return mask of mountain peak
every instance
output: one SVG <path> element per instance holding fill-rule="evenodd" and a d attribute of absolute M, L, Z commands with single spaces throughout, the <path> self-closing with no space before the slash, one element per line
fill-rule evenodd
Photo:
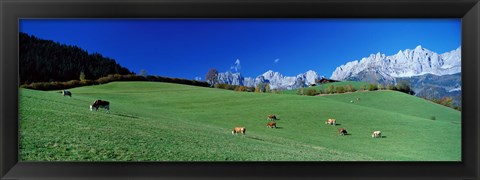
<path fill-rule="evenodd" d="M 281 76 L 282 75 L 278 72 L 276 72 L 272 70 L 269 70 L 262 74 L 262 76 L 264 76 L 269 77 L 279 75 Z"/>
<path fill-rule="evenodd" d="M 316 73 L 314 74 L 318 73 L 312 70 L 309 70 L 305 73 L 308 74 L 313 74 Z"/>
<path fill-rule="evenodd" d="M 219 83 L 224 84 L 238 85 L 254 87 L 259 83 L 269 83 L 271 89 L 293 89 L 306 86 L 315 83 L 315 80 L 319 79 L 319 75 L 314 70 L 308 70 L 307 72 L 299 74 L 296 76 L 284 76 L 280 73 L 272 70 L 269 70 L 264 73 L 254 78 L 241 76 L 239 72 L 234 74 L 230 72 L 219 73 L 218 80 Z M 304 82 L 302 83 L 298 82 Z"/>
<path fill-rule="evenodd" d="M 415 50 L 418 50 L 416 51 L 421 50 L 423 49 L 421 45 L 417 45 L 419 46 L 416 46 Z"/>
<path fill-rule="evenodd" d="M 363 58 L 359 63 L 352 63 L 357 61 L 352 61 L 340 66 L 332 74 L 331 79 L 339 80 L 356 79 L 366 75 L 370 76 L 370 79 L 391 79 L 399 77 L 410 77 L 425 74 L 444 75 L 457 73 L 461 71 L 461 55 L 459 50 L 455 50 L 441 54 L 437 54 L 419 45 L 413 50 L 407 49 L 403 51 L 401 50 L 396 54 L 390 56 L 380 55 L 380 53 Z M 373 74 L 369 70 L 375 70 Z"/>

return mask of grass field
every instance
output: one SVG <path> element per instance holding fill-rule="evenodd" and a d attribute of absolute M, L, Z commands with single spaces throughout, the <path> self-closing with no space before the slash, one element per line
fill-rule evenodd
<path fill-rule="evenodd" d="M 142 82 L 115 82 L 102 85 L 83 87 L 71 89 L 73 98 L 64 97 L 56 91 L 40 91 L 20 89 L 19 106 L 19 124 L 20 128 L 19 155 L 21 161 L 273 161 L 461 161 L 461 112 L 403 93 L 391 91 L 360 92 L 322 96 L 296 96 L 281 94 L 267 94 L 243 92 L 166 83 Z M 106 114 L 104 109 L 91 113 L 88 106 L 97 99 L 109 100 L 111 104 L 111 114 Z M 266 128 L 267 114 L 277 114 L 277 129 Z M 233 136 L 231 132 L 234 126 L 246 126 L 246 135 Z M 325 125 L 324 121 L 329 118 L 336 118 L 339 125 L 335 126 Z M 373 139 L 370 134 L 375 130 L 382 131 L 384 138 Z M 346 128 L 350 135 L 338 136 L 335 131 L 341 127 Z"/>

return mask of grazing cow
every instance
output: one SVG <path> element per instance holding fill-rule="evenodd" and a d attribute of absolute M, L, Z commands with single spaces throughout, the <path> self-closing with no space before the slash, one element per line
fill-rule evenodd
<path fill-rule="evenodd" d="M 336 120 L 334 119 L 327 119 L 329 120 L 325 121 L 325 124 L 334 125 L 336 125 Z"/>
<path fill-rule="evenodd" d="M 235 134 L 242 133 L 240 134 L 245 135 L 246 128 L 244 127 L 235 127 L 234 129 L 233 127 L 232 135 L 237 135 Z"/>
<path fill-rule="evenodd" d="M 274 128 L 276 128 L 276 122 L 268 122 L 267 125 L 267 127 Z"/>
<path fill-rule="evenodd" d="M 372 138 L 382 138 L 381 131 L 374 131 L 372 135 Z"/>
<path fill-rule="evenodd" d="M 271 114 L 273 115 L 268 115 L 267 118 L 267 120 L 278 120 L 275 115 Z"/>
<path fill-rule="evenodd" d="M 63 96 L 67 96 L 71 97 L 72 95 L 72 93 L 70 91 L 66 90 L 62 90 L 62 92 L 61 92 Z"/>
<path fill-rule="evenodd" d="M 353 99 L 352 101 L 351 99 L 350 103 L 354 103 Z"/>
<path fill-rule="evenodd" d="M 342 135 L 347 135 L 347 132 L 345 128 L 339 128 L 338 130 L 338 134 L 344 136 Z"/>
<path fill-rule="evenodd" d="M 107 113 L 111 112 L 109 111 L 110 107 L 109 109 L 109 103 L 108 101 L 100 100 L 96 100 L 91 106 L 90 104 L 90 109 L 92 112 L 94 108 L 97 112 L 98 110 L 98 108 L 105 108 Z"/>
<path fill-rule="evenodd" d="M 361 99 L 359 97 L 355 99 L 358 101 Z"/>

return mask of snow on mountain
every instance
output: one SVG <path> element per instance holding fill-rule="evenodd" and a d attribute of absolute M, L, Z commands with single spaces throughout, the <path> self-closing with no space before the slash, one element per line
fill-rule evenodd
<path fill-rule="evenodd" d="M 364 57 L 359 61 L 357 60 L 349 62 L 336 68 L 336 70 L 331 74 L 331 79 L 338 80 L 346 80 L 368 78 L 372 79 L 376 78 L 383 79 L 388 82 L 396 78 L 417 76 L 426 74 L 441 75 L 448 75 L 458 73 L 461 71 L 461 47 L 446 53 L 438 54 L 427 49 L 419 45 L 414 50 L 407 49 L 403 51 L 400 51 L 396 54 L 389 56 L 380 53 L 372 54 L 368 57 Z"/>
<path fill-rule="evenodd" d="M 234 85 L 240 85 L 253 87 L 260 83 L 269 83 L 271 89 L 292 89 L 307 86 L 311 84 L 314 84 L 316 79 L 320 77 L 315 71 L 311 70 L 296 76 L 285 76 L 280 73 L 270 70 L 254 78 L 248 77 L 243 77 L 240 73 L 236 73 L 228 72 L 218 74 L 218 83 Z"/>
<path fill-rule="evenodd" d="M 233 73 L 229 71 L 228 71 L 224 73 L 218 73 L 218 79 L 220 83 L 234 85 L 243 85 L 243 82 L 244 78 L 242 77 L 240 73 Z"/>
<path fill-rule="evenodd" d="M 461 72 L 461 47 L 446 53 L 438 54 L 418 45 L 414 50 L 408 49 L 389 56 L 380 53 L 372 54 L 359 60 L 349 62 L 336 68 L 330 79 L 339 80 L 343 80 L 364 81 L 374 83 L 390 84 L 395 83 L 398 78 L 412 77 L 430 74 L 439 76 L 455 74 Z M 240 85 L 253 87 L 260 83 L 269 83 L 271 89 L 293 89 L 307 86 L 311 84 L 315 84 L 315 80 L 320 78 L 318 74 L 312 70 L 293 76 L 285 76 L 280 73 L 270 70 L 256 77 L 244 77 L 239 73 L 226 72 L 218 74 L 218 83 L 234 85 Z"/>
<path fill-rule="evenodd" d="M 456 88 L 448 90 L 448 92 L 461 91 L 461 88 Z"/>

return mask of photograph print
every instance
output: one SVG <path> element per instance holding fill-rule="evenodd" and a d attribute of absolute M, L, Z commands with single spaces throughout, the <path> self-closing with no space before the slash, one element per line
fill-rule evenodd
<path fill-rule="evenodd" d="M 188 162 L 195 161 L 231 162 L 256 161 L 434 161 L 462 162 L 461 131 L 462 127 L 461 36 L 461 19 L 19 19 L 19 162 L 68 161 Z"/>

